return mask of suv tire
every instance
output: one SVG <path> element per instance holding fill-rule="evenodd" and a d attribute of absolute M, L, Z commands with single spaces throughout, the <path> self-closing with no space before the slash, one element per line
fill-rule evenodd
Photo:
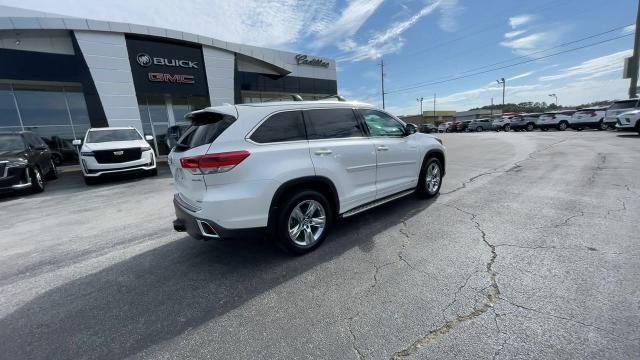
<path fill-rule="evenodd" d="M 424 162 L 420 172 L 417 193 L 421 197 L 427 199 L 434 197 L 439 193 L 442 182 L 442 165 L 439 159 L 431 157 Z"/>
<path fill-rule="evenodd" d="M 557 129 L 557 130 L 561 131 L 565 131 L 568 127 L 568 123 L 566 121 L 562 121 L 558 124 Z"/>
<path fill-rule="evenodd" d="M 296 255 L 301 255 L 312 251 L 318 247 L 326 238 L 331 227 L 334 214 L 329 202 L 324 195 L 319 192 L 312 190 L 301 190 L 292 194 L 283 201 L 281 209 L 278 214 L 275 226 L 274 239 L 277 245 L 287 252 Z"/>
<path fill-rule="evenodd" d="M 52 158 L 50 161 L 50 169 L 48 174 L 47 175 L 47 179 L 50 180 L 54 180 L 58 178 L 58 172 L 57 168 L 56 163 Z"/>
<path fill-rule="evenodd" d="M 511 129 L 510 125 L 508 123 L 506 126 L 505 124 L 503 128 L 505 132 L 509 132 Z"/>
<path fill-rule="evenodd" d="M 30 172 L 31 182 L 31 191 L 34 193 L 39 193 L 44 191 L 45 187 L 45 181 L 43 176 L 39 168 L 35 167 L 33 168 L 32 168 Z"/>
<path fill-rule="evenodd" d="M 526 125 L 526 131 L 529 132 L 533 131 L 535 127 L 535 125 L 531 123 L 530 123 Z"/>
<path fill-rule="evenodd" d="M 607 130 L 609 127 L 608 125 L 601 120 L 599 123 L 598 130 L 603 131 Z"/>

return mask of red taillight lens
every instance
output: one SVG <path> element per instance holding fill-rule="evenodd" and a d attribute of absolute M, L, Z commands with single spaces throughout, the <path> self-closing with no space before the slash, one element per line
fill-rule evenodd
<path fill-rule="evenodd" d="M 181 168 L 187 169 L 194 174 L 209 174 L 226 172 L 232 169 L 239 164 L 251 154 L 247 151 L 243 150 L 244 151 L 239 151 L 220 153 L 208 154 L 199 156 L 180 158 Z"/>
<path fill-rule="evenodd" d="M 595 117 L 597 115 L 596 112 L 591 112 L 590 115 L 591 117 Z"/>

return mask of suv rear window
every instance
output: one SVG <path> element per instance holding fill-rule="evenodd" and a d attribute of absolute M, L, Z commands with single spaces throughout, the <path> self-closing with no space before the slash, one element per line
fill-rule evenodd
<path fill-rule="evenodd" d="M 175 151 L 183 151 L 207 144 L 210 144 L 226 130 L 229 126 L 235 122 L 235 118 L 228 116 L 222 116 L 210 122 L 194 122 L 192 126 L 181 137 L 175 147 Z"/>
<path fill-rule="evenodd" d="M 304 113 L 309 139 L 347 138 L 350 137 L 359 137 L 363 136 L 362 128 L 355 115 L 352 109 L 348 108 L 342 108 L 340 109 L 322 109 L 306 110 Z"/>
<path fill-rule="evenodd" d="M 620 109 L 633 108 L 636 106 L 637 102 L 636 100 L 631 100 L 629 101 L 624 101 L 616 102 L 611 105 L 609 109 L 612 110 Z"/>
<path fill-rule="evenodd" d="M 258 143 L 268 143 L 292 141 L 306 140 L 306 133 L 303 119 L 301 111 L 288 111 L 274 114 L 262 123 L 253 133 L 250 138 L 252 140 Z"/>

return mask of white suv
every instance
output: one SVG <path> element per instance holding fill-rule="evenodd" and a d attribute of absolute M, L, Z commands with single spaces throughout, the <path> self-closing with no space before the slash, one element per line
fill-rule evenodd
<path fill-rule="evenodd" d="M 618 115 L 616 124 L 615 128 L 620 131 L 637 131 L 640 135 L 640 110 L 634 110 Z"/>
<path fill-rule="evenodd" d="M 613 102 L 607 109 L 605 115 L 604 123 L 610 126 L 614 126 L 617 125 L 618 116 L 625 113 L 638 109 L 640 106 L 640 99 L 635 98 L 635 99 L 622 100 Z"/>
<path fill-rule="evenodd" d="M 105 175 L 122 173 L 137 172 L 147 173 L 152 176 L 157 175 L 156 160 L 155 155 L 147 141 L 153 140 L 153 136 L 146 136 L 144 139 L 135 127 L 110 127 L 108 128 L 92 128 L 87 131 L 83 142 L 79 140 L 74 140 L 73 145 L 78 146 L 82 145 L 80 152 L 80 163 L 85 182 L 89 185 L 95 183 L 98 178 Z"/>
<path fill-rule="evenodd" d="M 540 130 L 545 131 L 554 128 L 560 131 L 564 131 L 570 126 L 572 119 L 573 114 L 577 111 L 573 110 L 563 110 L 565 111 L 549 112 L 545 113 L 538 117 L 537 126 Z"/>
<path fill-rule="evenodd" d="M 175 181 L 174 204 L 177 218 L 174 222 L 174 230 L 187 232 L 195 238 L 203 239 L 236 237 L 249 231 L 264 230 L 284 249 L 295 254 L 300 254 L 313 250 L 324 240 L 337 217 L 347 217 L 414 192 L 425 198 L 433 197 L 439 192 L 445 169 L 445 150 L 440 140 L 431 135 L 417 133 L 415 125 L 404 123 L 390 114 L 362 103 L 326 101 L 307 101 L 218 106 L 190 113 L 185 117 L 194 124 L 181 138 L 167 158 Z"/>

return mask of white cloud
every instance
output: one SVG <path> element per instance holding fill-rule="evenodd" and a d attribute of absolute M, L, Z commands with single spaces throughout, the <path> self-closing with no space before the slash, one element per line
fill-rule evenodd
<path fill-rule="evenodd" d="M 516 50 L 529 50 L 536 49 L 543 42 L 548 38 L 548 33 L 535 33 L 530 35 L 516 39 L 507 41 L 504 41 L 500 43 L 502 46 L 510 48 Z"/>
<path fill-rule="evenodd" d="M 443 30 L 449 32 L 455 32 L 458 28 L 458 20 L 464 9 L 459 4 L 459 0 L 443 0 L 441 3 L 440 10 L 441 16 L 438 22 L 439 27 Z"/>
<path fill-rule="evenodd" d="M 636 29 L 636 25 L 635 24 L 631 24 L 633 25 L 626 26 L 622 31 L 623 34 L 635 33 Z"/>
<path fill-rule="evenodd" d="M 395 52 L 401 49 L 404 45 L 404 41 L 401 37 L 402 34 L 413 26 L 424 17 L 432 13 L 438 8 L 443 0 L 439 0 L 424 7 L 417 13 L 405 21 L 396 22 L 384 31 L 376 33 L 364 44 L 359 44 L 352 39 L 348 39 L 340 43 L 338 47 L 347 54 L 337 61 L 350 61 L 354 62 L 369 59 L 376 59 L 386 54 Z"/>
<path fill-rule="evenodd" d="M 534 71 L 529 71 L 531 72 L 528 72 L 511 77 L 506 80 L 509 81 L 520 79 L 523 78 L 528 77 L 534 73 Z"/>
<path fill-rule="evenodd" d="M 318 35 L 311 45 L 316 48 L 319 48 L 343 39 L 353 36 L 382 3 L 385 0 L 350 0 L 347 6 L 337 18 L 325 24 L 324 28 L 318 29 Z"/>
<path fill-rule="evenodd" d="M 616 72 L 622 70 L 624 63 L 624 59 L 632 55 L 632 50 L 630 49 L 588 60 L 578 65 L 560 70 L 556 74 L 552 75 L 543 76 L 538 79 L 541 81 L 551 81 L 581 76 L 581 79 L 592 79 Z"/>
<path fill-rule="evenodd" d="M 514 29 L 518 27 L 526 24 L 530 22 L 534 19 L 534 16 L 530 15 L 521 15 L 517 16 L 514 16 L 509 18 L 509 22 L 510 26 Z"/>
<path fill-rule="evenodd" d="M 518 30 L 514 31 L 508 32 L 504 34 L 505 38 L 506 38 L 510 39 L 516 37 L 525 33 L 526 33 L 526 30 Z"/>
<path fill-rule="evenodd" d="M 283 48 L 323 29 L 335 19 L 335 0 L 318 1 L 314 0 L 248 0 L 236 1 L 190 0 L 186 3 L 173 0 L 136 1 L 126 0 L 93 1 L 89 0 L 63 0 L 55 1 L 33 0 L 21 0 L 18 6 L 31 9 L 93 19 L 126 22 L 179 30 L 209 36 L 226 41 L 262 46 Z M 0 0 L 4 5 L 15 5 L 16 1 Z"/>

